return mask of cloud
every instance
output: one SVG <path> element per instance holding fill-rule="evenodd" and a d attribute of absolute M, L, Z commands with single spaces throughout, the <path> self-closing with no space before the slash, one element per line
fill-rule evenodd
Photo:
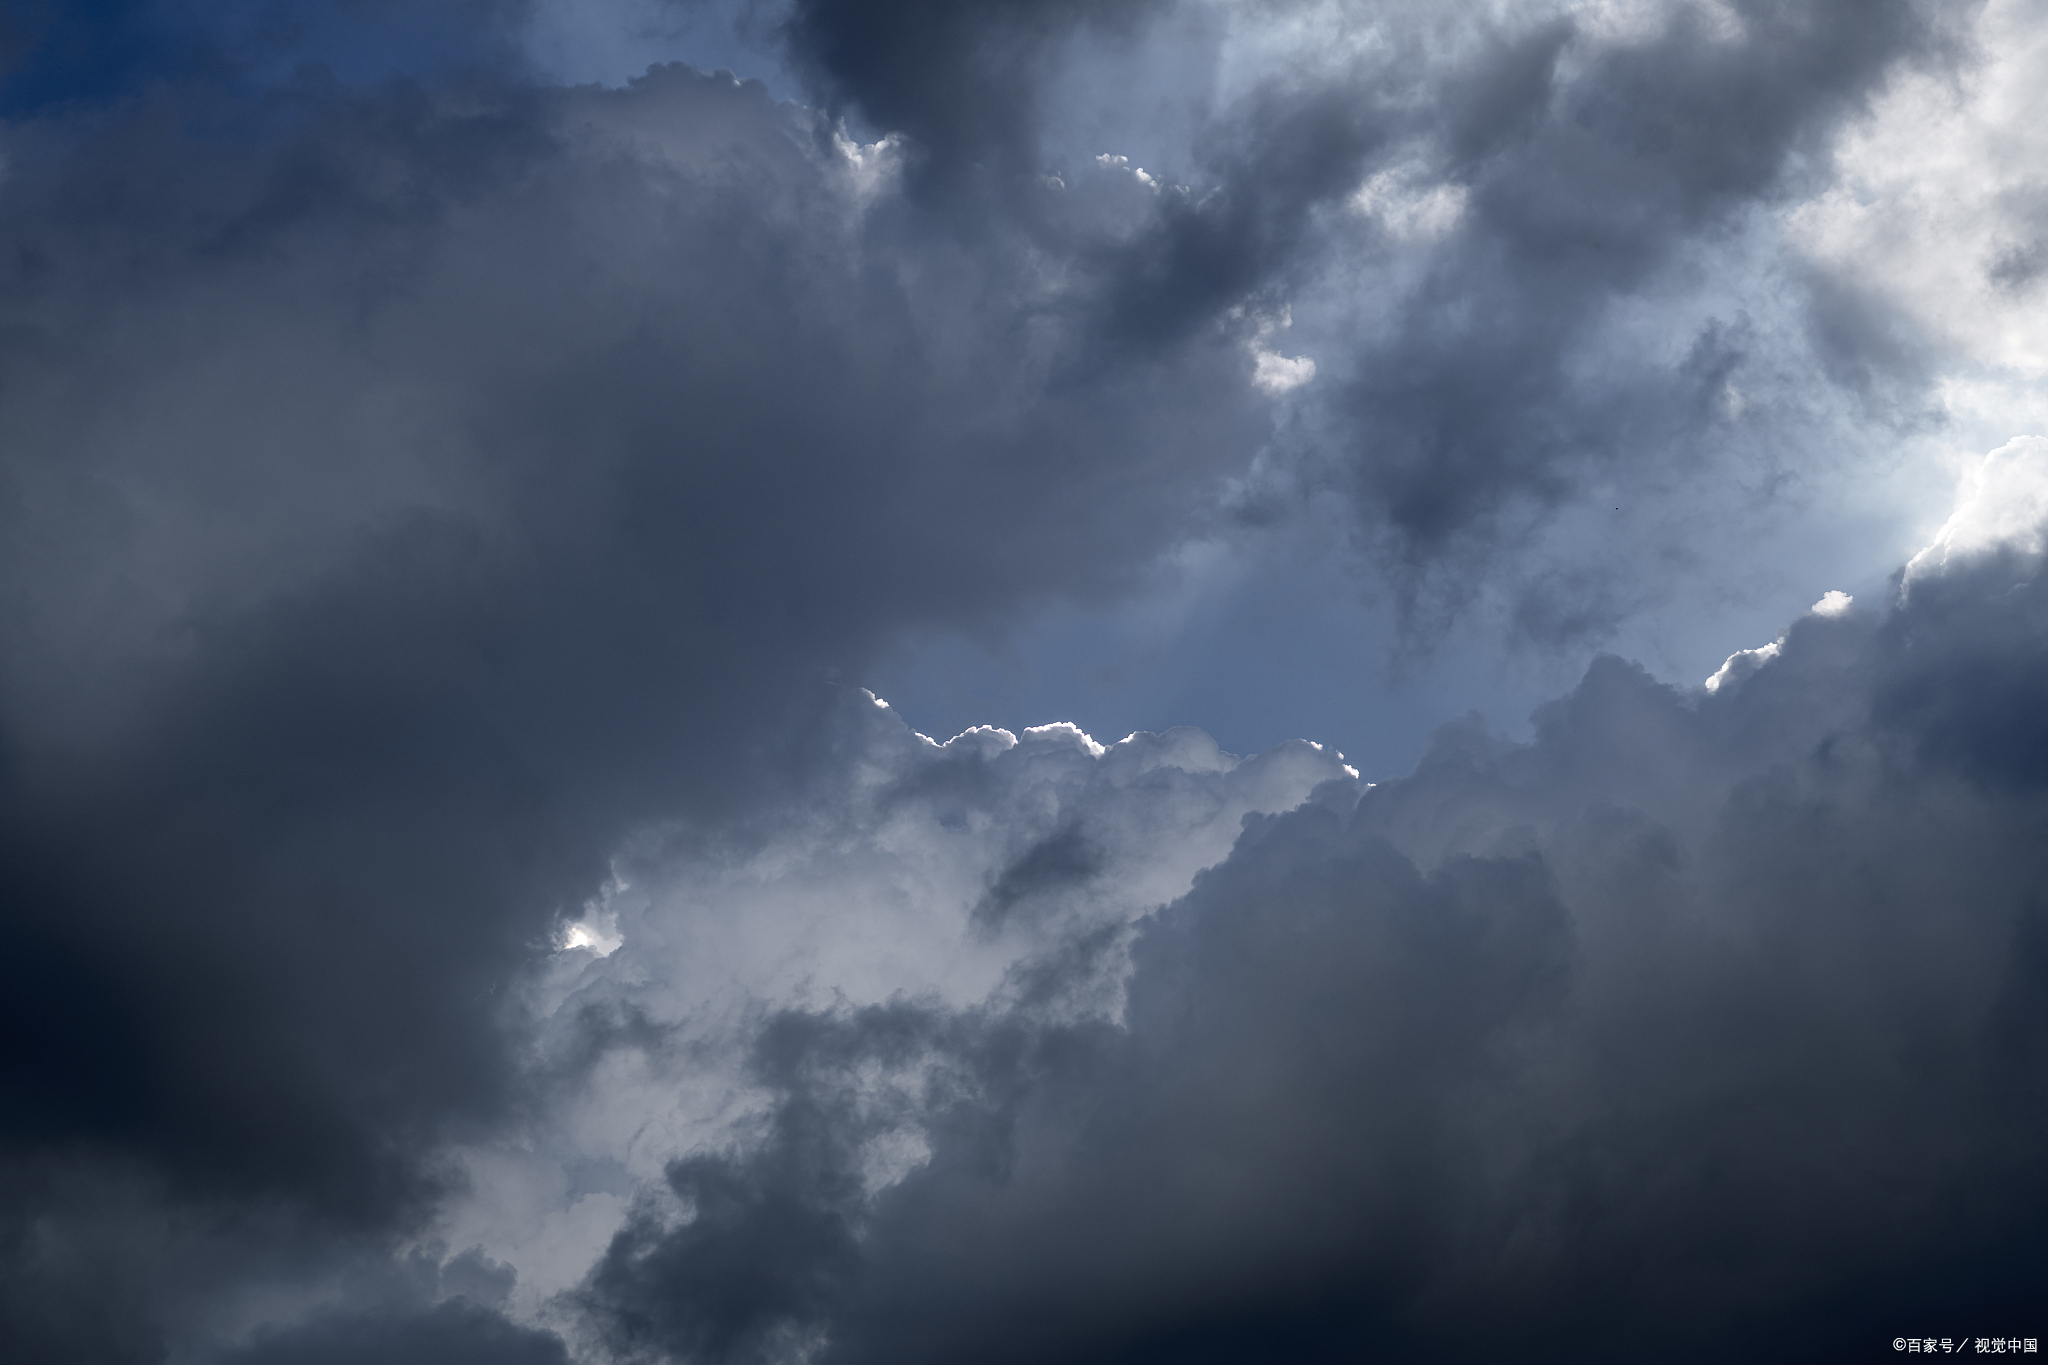
<path fill-rule="evenodd" d="M 2030 556 L 2043 550 L 2042 527 L 2048 520 L 2048 438 L 2023 435 L 1990 452 L 1968 476 L 1957 508 L 1929 545 L 1908 562 L 1905 577 L 1909 586 L 1920 576 L 1938 573 L 1953 561 L 1963 562 L 2004 551 Z"/>
<path fill-rule="evenodd" d="M 294 1361 L 295 1365 L 341 1365 L 373 1359 L 399 1365 L 564 1365 L 568 1358 L 558 1338 L 517 1328 L 494 1315 L 453 1300 L 404 1319 L 339 1318 L 268 1336 L 251 1348 L 220 1358 L 223 1365 L 268 1365 Z"/>
<path fill-rule="evenodd" d="M 1616 1324 L 1711 1301 L 1710 1334 L 1916 1267 L 1944 1311 L 2017 1234 L 1974 1201 L 1992 1172 L 2022 1213 L 2036 1015 L 2030 812 L 2043 781 L 2037 557 L 2019 443 L 1884 610 L 1821 606 L 1699 697 L 1603 662 L 1521 748 L 1455 725 L 1415 776 L 1364 796 L 1339 754 L 1297 742 L 1242 761 L 1189 728 L 1101 744 L 1069 724 L 928 740 L 841 683 L 909 632 L 996 638 L 1045 605 L 1110 599 L 1174 549 L 1339 501 L 1397 595 L 1440 573 L 1455 607 L 1488 583 L 1540 637 L 1595 635 L 1752 504 L 1739 473 L 1825 472 L 1809 435 L 1916 430 L 1958 349 L 1924 304 L 1845 285 L 1828 155 L 1869 107 L 1965 49 L 1910 5 L 1649 6 L 1637 24 L 1547 7 L 1450 27 L 1421 10 L 1230 12 L 1159 120 L 1119 86 L 1081 151 L 1046 105 L 1067 62 L 1134 60 L 1161 4 L 801 4 L 777 30 L 815 108 L 728 75 L 662 65 L 620 88 L 549 86 L 531 74 L 523 6 L 126 7 L 10 28 L 0 147 L 0 631 L 0 1325 L 31 1359 L 560 1358 L 564 1352 L 915 1358 L 1026 1351 L 1133 1358 L 1198 1339 L 1334 1352 L 1366 1331 L 1480 1351 L 1485 1320 L 1546 1322 L 1574 1350 L 1607 1267 L 1629 1272 Z M 1603 479 L 1677 511 L 1561 549 L 1542 535 Z M 2008 195 L 1988 281 L 2027 288 L 2025 186 Z M 1959 1206 L 1938 1265 L 1900 1239 Z M 1807 195 L 1827 211 L 1793 246 L 1776 216 Z"/>
<path fill-rule="evenodd" d="M 321 1310 L 289 1328 L 262 1327 L 249 1334 L 249 1340 L 229 1350 L 202 1354 L 208 1365 L 279 1365 L 289 1362 L 317 1365 L 376 1360 L 408 1365 L 442 1362 L 458 1365 L 566 1365 L 569 1357 L 559 1336 L 513 1325 L 498 1312 L 513 1276 L 510 1268 L 490 1261 L 472 1250 L 438 1265 L 417 1254 L 401 1263 L 411 1273 L 375 1296 L 357 1289 L 354 1302 Z"/>
<path fill-rule="evenodd" d="M 1174 346 L 1225 321 L 1299 310 L 1321 379 L 1299 425 L 1278 444 L 1292 489 L 1339 494 L 1413 606 L 1432 590 L 1454 607 L 1491 585 L 1533 636 L 1601 635 L 1642 603 L 1627 591 L 1603 607 L 1538 601 L 1540 574 L 1496 584 L 1497 554 L 1512 544 L 1524 571 L 1534 550 L 1562 577 L 1644 575 L 1618 564 L 1671 555 L 1674 539 L 1710 561 L 1699 527 L 1737 535 L 1758 509 L 1702 506 L 1734 486 L 1829 476 L 1808 447 L 1932 417 L 1937 376 L 1960 355 L 1822 259 L 1807 223 L 1841 197 L 1826 173 L 1837 144 L 1859 157 L 1875 104 L 1952 69 L 1972 35 L 1906 4 L 1869 8 L 1818 2 L 1792 7 L 1680 4 L 1613 9 L 1536 5 L 1450 27 L 1406 6 L 1213 17 L 1215 53 L 1182 78 L 1200 93 L 1158 163 L 1061 143 L 1067 126 L 1040 107 L 1059 70 L 1049 54 L 1087 52 L 1146 89 L 1114 56 L 1118 33 L 1176 36 L 1185 16 L 1164 6 L 998 5 L 928 14 L 916 6 L 797 6 L 785 32 L 825 104 L 845 98 L 942 167 L 959 212 L 987 212 L 1088 272 L 1074 302 L 1093 312 L 1092 357 Z M 1589 558 L 1567 537 L 1544 539 L 1548 516 L 1604 486 L 1645 507 L 1690 483 L 1691 508 Z M 1110 232 L 1083 216 L 1084 195 L 1046 202 L 1019 189 L 1043 166 L 1071 182 L 1092 162 L 1189 193 L 1147 199 Z M 1308 359 L 1261 352 L 1253 383 L 1272 394 L 1306 383 Z M 981 155 L 1012 169 L 969 184 L 958 172 Z M 1146 117 L 1111 100 L 1093 120 Z"/>
<path fill-rule="evenodd" d="M 1262 391 L 1276 395 L 1287 392 L 1308 383 L 1314 378 L 1316 367 L 1313 359 L 1306 357 L 1286 357 L 1274 352 L 1255 350 L 1253 384 Z"/>
<path fill-rule="evenodd" d="M 1116 217 L 1091 216 L 1089 195 L 1034 200 L 998 176 L 959 195 L 1073 262 L 1091 358 L 1167 351 L 1215 328 L 1294 312 L 1301 357 L 1255 347 L 1253 384 L 1268 394 L 1299 390 L 1261 460 L 1262 486 L 1245 520 L 1303 530 L 1332 497 L 1352 510 L 1348 539 L 1424 636 L 1480 603 L 1499 623 L 1540 644 L 1600 638 L 1688 580 L 1670 562 L 1686 558 L 1706 598 L 1729 587 L 1727 542 L 1767 536 L 1773 517 L 1811 510 L 1852 474 L 1821 451 L 1892 443 L 1938 424 L 1963 353 L 1817 255 L 1804 223 L 1838 193 L 1830 174 L 1836 147 L 1853 146 L 1895 86 L 1952 69 L 1968 36 L 1912 7 L 1680 5 L 1609 9 L 1527 6 L 1452 27 L 1408 6 L 1220 17 L 1214 60 L 1188 78 L 1202 94 L 1143 158 L 1148 183 L 1188 185 L 1188 193 L 1132 196 Z M 1107 155 L 1036 112 L 1035 95 L 990 95 L 1017 123 L 1005 138 L 1078 187 Z M 1016 36 L 1007 7 L 978 12 L 980 51 L 1035 73 L 1043 39 Z M 1575 519 L 1596 502 L 1634 513 L 1590 540 Z M 1132 11 L 1124 17 L 1166 36 L 1179 18 Z M 1140 157 L 1107 157 L 1121 184 Z M 1033 10 L 1087 28 L 1082 11 Z"/>
<path fill-rule="evenodd" d="M 1883 608 L 1813 612 L 1792 623 L 1776 653 L 1714 691 L 1677 690 L 1612 657 L 1538 714 L 1531 744 L 1504 743 L 1475 722 L 1448 727 L 1414 775 L 1365 790 L 1327 786 L 1296 810 L 1249 817 L 1229 856 L 1137 926 L 1120 1003 L 1109 1010 L 1047 1011 L 1068 971 L 1036 994 L 951 1005 L 910 994 L 791 1009 L 767 1017 L 746 1065 L 769 1099 L 755 1139 L 706 1146 L 666 1167 L 667 1203 L 643 1202 L 578 1296 L 615 1347 L 655 1359 L 774 1359 L 796 1341 L 822 1361 L 1231 1358 L 1638 1358 L 1713 1359 L 1740 1344 L 1769 1358 L 1805 1359 L 1873 1348 L 1930 1320 L 2023 1315 L 2041 1266 L 2031 1240 L 2048 1198 L 2034 1154 L 2048 999 L 2038 704 L 2048 670 L 2039 552 L 2010 548 L 1940 569 Z M 863 1145 L 900 1126 L 918 1133 L 918 1159 L 878 1187 L 861 1179 Z M 1035 893 L 1078 902 L 1088 875 L 1069 859 Z"/>
<path fill-rule="evenodd" d="M 1259 422 L 1237 351 L 1221 339 L 1168 370 L 1064 370 L 1014 256 L 925 269 L 931 229 L 837 152 L 816 121 L 735 80 L 667 67 L 620 91 L 549 91 L 483 76 L 443 87 L 337 88 L 312 80 L 235 105 L 194 94 L 7 126 L 5 457 L 0 859 L 12 950 L 1 973 L 7 1161 L 92 1152 L 154 1172 L 145 1201 L 280 1204 L 347 1228 L 408 1224 L 439 1198 L 438 1145 L 503 1120 L 522 1089 L 510 988 L 563 913 L 600 892 L 618 841 L 647 821 L 739 818 L 801 777 L 832 669 L 853 669 L 902 628 L 970 628 L 1047 596 L 1106 592 L 1173 538 Z M 148 1293 L 142 1279 L 101 1286 L 108 1299 Z M 217 115 L 229 131 L 200 137 L 185 122 Z"/>
<path fill-rule="evenodd" d="M 2031 5 L 1999 1 L 1972 13 L 1952 40 L 1971 57 L 1966 75 L 1951 62 L 1900 74 L 1875 101 L 1871 117 L 1850 128 L 1838 151 L 1838 180 L 1793 215 L 1795 235 L 1812 262 L 1849 291 L 1911 321 L 1908 330 L 1968 358 L 1967 373 L 1943 395 L 1954 420 L 1970 423 L 1972 436 L 2006 418 L 2017 391 L 2039 381 L 2048 348 L 2032 298 L 2037 280 L 2045 188 L 2038 173 L 2042 98 L 2035 74 L 2042 59 L 2042 33 Z"/>
<path fill-rule="evenodd" d="M 782 21 L 782 33 L 795 64 L 808 75 L 828 111 L 852 109 L 878 130 L 904 133 L 932 158 L 938 175 L 949 180 L 984 158 L 1012 174 L 1030 172 L 1037 162 L 1038 101 L 1053 53 L 1070 34 L 1085 28 L 1108 34 L 1123 34 L 1161 7 L 1156 0 L 1003 0 L 995 4 L 960 6 L 924 0 L 883 0 L 879 3 L 850 3 L 846 0 L 797 0 Z"/>
<path fill-rule="evenodd" d="M 1677 475 L 1654 451 L 1687 450 L 1708 463 L 1753 458 L 1754 442 L 1789 438 L 1807 418 L 1792 412 L 1754 416 L 1740 436 L 1719 420 L 1708 399 L 1746 374 L 1813 366 L 1801 342 L 1743 334 L 1727 290 L 1744 272 L 1733 260 L 1713 272 L 1717 287 L 1701 297 L 1671 275 L 1801 195 L 1797 174 L 1899 63 L 1923 51 L 1924 29 L 1909 8 L 1872 12 L 1817 4 L 1794 12 L 1741 9 L 1739 32 L 1709 41 L 1700 7 L 1662 8 L 1644 29 L 1615 34 L 1567 17 L 1495 33 L 1428 86 L 1429 119 L 1402 118 L 1383 168 L 1350 181 L 1383 198 L 1390 174 L 1419 186 L 1417 203 L 1384 229 L 1371 218 L 1362 248 L 1377 230 L 1397 239 L 1380 251 L 1414 259 L 1412 282 L 1390 290 L 1386 317 L 1344 367 L 1325 360 L 1328 415 L 1317 427 L 1319 469 L 1353 499 L 1365 524 L 1391 533 L 1393 549 L 1429 570 L 1451 552 L 1488 552 L 1503 518 L 1574 499 L 1589 481 L 1658 484 Z M 1630 305 L 1657 319 L 1646 336 L 1627 340 Z"/>
<path fill-rule="evenodd" d="M 820 766 L 804 799 L 761 814 L 755 828 L 707 844 L 685 829 L 650 832 L 622 853 L 599 914 L 620 944 L 606 956 L 562 950 L 522 988 L 537 1027 L 528 1044 L 539 1084 L 521 1122 L 441 1151 L 458 1182 L 431 1225 L 438 1243 L 476 1248 L 514 1272 L 506 1309 L 516 1321 L 552 1327 L 597 1352 L 658 1339 L 713 1353 L 792 1350 L 808 1339 L 800 1325 L 850 1263 L 845 1232 L 871 1192 L 890 1187 L 929 1156 L 912 1103 L 926 1052 L 907 1044 L 883 1059 L 853 1056 L 795 1147 L 767 1157 L 784 1181 L 824 1181 L 806 1194 L 756 1189 L 729 1173 L 723 1154 L 760 1145 L 775 1113 L 775 1085 L 752 1073 L 760 1065 L 810 1069 L 809 1041 L 824 1037 L 791 1008 L 892 1010 L 917 1037 L 934 1025 L 927 1009 L 974 1010 L 994 998 L 1033 1016 L 1100 1019 L 1118 1010 L 1131 926 L 1227 853 L 1247 813 L 1291 808 L 1322 788 L 1354 790 L 1356 779 L 1334 752 L 1298 742 L 1243 760 L 1190 729 L 1100 744 L 1071 726 L 1049 724 L 1018 735 L 983 728 L 936 745 L 857 692 L 833 712 L 832 763 Z M 562 1296 L 588 1277 L 613 1237 L 631 1240 L 679 1274 L 719 1280 L 718 1303 L 650 1303 L 617 1322 L 568 1315 Z M 734 1261 L 711 1223 L 745 1237 L 758 1217 L 783 1229 Z M 678 1209 L 714 1210 L 685 1247 L 661 1242 Z M 767 1313 L 747 1306 L 752 1286 L 782 1305 Z M 673 1187 L 664 1174 L 680 1162 L 689 1172 Z"/>

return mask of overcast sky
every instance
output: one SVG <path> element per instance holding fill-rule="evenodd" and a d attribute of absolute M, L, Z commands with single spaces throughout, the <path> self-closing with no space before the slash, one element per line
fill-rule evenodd
<path fill-rule="evenodd" d="M 113 0 L 0 6 L 0 1231 L 0 1356 L 30 1362 L 688 1365 L 1839 1359 L 2048 1336 L 2048 474 L 2048 11 L 2035 0 L 1547 0 L 1485 4 L 1276 0 Z"/>

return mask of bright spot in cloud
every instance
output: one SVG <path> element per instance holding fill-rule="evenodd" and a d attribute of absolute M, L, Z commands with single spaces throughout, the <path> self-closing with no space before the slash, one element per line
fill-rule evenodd
<path fill-rule="evenodd" d="M 1453 229 L 1464 215 L 1470 191 L 1463 186 L 1444 183 L 1418 184 L 1411 169 L 1403 168 L 1380 172 L 1365 182 L 1349 201 L 1353 210 L 1377 221 L 1382 229 L 1399 241 L 1427 242 L 1442 238 Z"/>
<path fill-rule="evenodd" d="M 1742 650 L 1730 655 L 1719 670 L 1705 681 L 1704 686 L 1709 693 L 1718 692 L 1723 686 L 1741 681 L 1779 655 L 1783 641 L 1774 641 L 1756 649 Z"/>
<path fill-rule="evenodd" d="M 1854 600 L 1852 595 L 1836 590 L 1830 590 L 1809 609 L 1814 614 L 1826 617 L 1836 617 L 1846 614 L 1852 606 Z"/>
<path fill-rule="evenodd" d="M 2043 528 L 2048 522 L 2048 436 L 2019 436 L 1989 453 L 1963 483 L 1954 512 L 1930 544 L 1911 559 L 1904 574 L 1907 582 L 1945 568 L 1949 563 L 2008 546 L 2026 553 L 2040 553 L 2044 547 Z"/>
<path fill-rule="evenodd" d="M 1098 155 L 1094 160 L 1106 169 L 1127 171 L 1138 183 L 1155 192 L 1162 188 L 1161 182 L 1143 168 L 1131 165 L 1127 156 L 1106 153 Z M 1188 186 L 1175 184 L 1174 189 L 1184 195 L 1188 193 Z M 1050 182 L 1058 177 L 1047 177 Z M 1060 182 L 1059 187 L 1064 189 L 1064 183 Z"/>
<path fill-rule="evenodd" d="M 617 950 L 622 944 L 622 939 L 614 935 L 607 935 L 602 928 L 592 923 L 578 922 L 569 925 L 562 941 L 562 950 L 589 950 L 599 957 L 604 957 Z"/>
<path fill-rule="evenodd" d="M 630 888 L 615 872 L 598 896 L 585 903 L 581 919 L 570 922 L 564 927 L 557 943 L 557 952 L 587 951 L 600 958 L 607 957 L 623 945 L 623 936 L 619 928 L 619 913 L 613 898 Z"/>
<path fill-rule="evenodd" d="M 1274 395 L 1288 392 L 1311 381 L 1316 374 L 1316 363 L 1311 357 L 1286 357 L 1271 351 L 1255 351 L 1254 385 L 1263 392 Z"/>
<path fill-rule="evenodd" d="M 1275 316 L 1269 316 L 1260 321 L 1255 335 L 1247 347 L 1254 360 L 1253 382 L 1255 387 L 1268 395 L 1278 395 L 1302 386 L 1314 378 L 1316 371 L 1316 361 L 1307 357 L 1287 357 L 1272 349 L 1268 343 L 1271 336 L 1292 326 L 1291 309 L 1284 308 Z"/>
<path fill-rule="evenodd" d="M 1026 728 L 1023 735 L 1027 739 L 1046 740 L 1070 744 L 1098 758 L 1106 752 L 1106 748 L 1078 726 L 1070 722 L 1054 722 L 1046 725 Z"/>

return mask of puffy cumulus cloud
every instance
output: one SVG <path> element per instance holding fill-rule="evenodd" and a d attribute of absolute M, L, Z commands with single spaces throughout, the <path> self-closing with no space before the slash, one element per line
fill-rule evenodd
<path fill-rule="evenodd" d="M 618 937 L 615 951 L 565 948 L 531 984 L 535 1068 L 550 1081 L 542 1120 L 459 1152 L 469 1192 L 445 1207 L 437 1234 L 450 1246 L 475 1246 L 518 1270 L 515 1304 L 543 1316 L 549 1296 L 577 1285 L 620 1225 L 644 1215 L 647 1193 L 678 1160 L 708 1171 L 728 1147 L 753 1142 L 772 1120 L 778 1091 L 755 1070 L 767 1053 L 816 1034 L 799 1015 L 861 1009 L 899 1017 L 917 1034 L 923 1012 L 1001 1009 L 1066 1020 L 1116 1017 L 1132 927 L 1228 853 L 1247 816 L 1358 788 L 1339 754 L 1299 741 L 1241 760 L 1191 728 L 1101 744 L 1068 724 L 1013 733 L 983 726 L 937 744 L 860 695 L 836 710 L 829 740 L 834 757 L 802 800 L 713 845 L 652 831 L 621 852 L 614 882 L 590 913 Z M 847 1058 L 856 1073 L 839 1099 L 857 1195 L 894 1182 L 928 1152 L 911 1103 L 925 1058 L 905 1049 L 886 1058 Z"/>
<path fill-rule="evenodd" d="M 2037 700 L 2048 681 L 2048 596 L 2040 551 L 2013 545 L 1940 568 L 1885 607 L 1813 611 L 1791 625 L 1775 655 L 1715 691 L 1673 688 L 1612 657 L 1537 715 L 1533 742 L 1511 745 L 1472 721 L 1448 727 L 1413 775 L 1368 789 L 1325 785 L 1292 811 L 1249 817 L 1229 856 L 1136 926 L 1118 1010 L 1060 1008 L 1062 990 L 1097 991 L 1092 962 L 1041 954 L 1025 992 L 952 1005 L 939 993 L 860 996 L 765 1017 L 745 1062 L 767 1100 L 753 1133 L 670 1161 L 571 1302 L 590 1317 L 593 1359 L 720 1361 L 1304 1359 L 1716 1359 L 1737 1348 L 1778 1360 L 1844 1357 L 1948 1321 L 2018 1321 L 2036 1297 L 2048 1184 L 2038 1151 L 2048 1047 L 2048 785 Z M 1091 923 L 1084 861 L 1039 842 L 1005 866 L 1043 868 L 1036 893 Z M 875 1147 L 908 1128 L 911 1157 L 876 1177 Z M 1115 753 L 1060 761 L 1107 778 Z"/>
<path fill-rule="evenodd" d="M 1998 553 L 2038 554 L 2043 548 L 2042 527 L 2048 520 L 2048 438 L 2023 435 L 1994 450 L 1966 477 L 1957 507 L 1930 544 L 1910 561 L 1904 574 L 1908 585 L 1924 576 L 1938 573 L 1954 561 L 1967 561 Z"/>

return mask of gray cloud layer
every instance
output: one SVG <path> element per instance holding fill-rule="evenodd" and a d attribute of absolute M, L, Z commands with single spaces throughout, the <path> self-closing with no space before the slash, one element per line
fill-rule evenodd
<path fill-rule="evenodd" d="M 1160 373 L 1055 374 L 1012 261 L 949 261 L 916 224 L 864 219 L 857 168 L 755 88 L 672 69 L 620 94 L 548 95 L 493 85 L 387 96 L 277 96 L 284 133 L 179 132 L 205 108 L 150 107 L 96 126 L 18 129 L 10 181 L 6 429 L 9 466 L 4 842 L 15 947 L 6 970 L 8 1147 L 27 1160 L 107 1149 L 146 1163 L 183 1195 L 284 1197 L 373 1222 L 429 1193 L 420 1144 L 502 1112 L 514 1092 L 496 1000 L 560 910 L 589 894 L 622 832 L 649 817 L 734 811 L 774 789 L 827 669 L 854 667 L 891 627 L 977 621 L 1006 602 L 1103 586 L 1163 535 L 1247 430 L 1218 357 Z"/>
<path fill-rule="evenodd" d="M 1053 141 L 1048 101 L 1077 50 L 1130 55 L 1168 6 L 794 4 L 775 30 L 822 113 L 677 65 L 616 90 L 551 88 L 507 66 L 508 8 L 477 5 L 396 81 L 352 58 L 396 13 L 222 21 L 184 71 L 120 67 L 68 100 L 9 94 L 0 146 L 0 565 L 0 1328 L 25 1360 L 557 1359 L 570 1349 L 740 1360 L 820 1345 L 831 1359 L 1339 1350 L 1366 1339 L 1481 1352 L 1494 1322 L 1544 1325 L 1562 1352 L 1685 1305 L 1716 1331 L 1834 1322 L 1923 1270 L 1932 1307 L 1964 1309 L 2037 1197 L 2024 1142 L 2035 1099 L 2040 627 L 2030 560 L 1924 577 L 1896 612 L 1802 621 L 1767 668 L 1701 703 L 1603 663 L 1521 751 L 1453 730 L 1419 774 L 1353 803 L 1335 757 L 1293 748 L 1238 766 L 1184 732 L 1082 762 L 1070 735 L 1035 739 L 1091 775 L 1039 789 L 990 758 L 902 750 L 906 841 L 973 827 L 979 852 L 924 887 L 967 952 L 902 989 L 771 984 L 656 1006 L 624 978 L 537 1023 L 555 934 L 657 830 L 677 863 L 760 848 L 880 750 L 835 684 L 909 629 L 994 635 L 1045 602 L 1110 596 L 1187 538 L 1282 525 L 1331 492 L 1401 585 L 1494 583 L 1534 637 L 1597 634 L 1647 549 L 1622 537 L 1554 572 L 1517 537 L 1603 480 L 1653 490 L 1774 461 L 1815 433 L 1895 432 L 1920 419 L 1934 351 L 1848 280 L 1786 273 L 1782 317 L 1724 307 L 1761 212 L 1826 180 L 1829 139 L 1896 73 L 1961 51 L 1914 6 L 1674 7 L 1627 33 L 1561 10 L 1463 26 L 1396 5 L 1350 17 L 1351 46 L 1224 71 L 1157 175 Z M 766 1099 L 755 1140 L 676 1141 L 662 1198 L 629 1170 L 578 1173 L 632 1218 L 579 1291 L 535 1308 L 495 1264 L 430 1244 L 477 1174 L 456 1155 L 534 1131 L 628 1056 L 660 1071 L 694 1047 Z M 861 1068 L 938 1068 L 878 1117 Z M 924 1153 L 878 1193 L 866 1166 L 884 1139 Z M 1116 765 L 1153 742 L 1170 751 L 1128 795 Z M 1939 1263 L 1913 1250 L 1941 1208 L 1953 1215 Z"/>
<path fill-rule="evenodd" d="M 631 1218 L 581 1294 L 625 1359 L 768 1360 L 812 1339 L 826 1360 L 1499 1359 L 1834 1357 L 1937 1331 L 1935 1321 L 2018 1324 L 2032 1310 L 2045 1186 L 2038 1154 L 2048 985 L 2042 906 L 2048 764 L 2033 703 L 2044 680 L 2042 557 L 2006 549 L 1915 585 L 1903 606 L 1803 618 L 1755 673 L 1714 693 L 1681 693 L 1612 658 L 1542 714 L 1527 747 L 1453 725 L 1415 775 L 1356 796 L 1334 787 L 1290 814 L 1251 818 L 1232 855 L 1139 929 L 1121 1021 L 1047 1017 L 1042 1002 L 946 1011 L 910 1002 L 780 1015 L 759 1034 L 751 1066 L 777 1102 L 760 1144 L 678 1159 L 666 1173 L 674 1198 Z M 926 1135 L 929 1158 L 873 1199 L 856 1172 L 875 1124 L 910 1121 Z M 865 1104 L 862 1077 L 877 1067 L 923 1077 L 910 1119 Z"/>
<path fill-rule="evenodd" d="M 734 801 L 773 763 L 776 728 L 827 666 L 854 664 L 889 625 L 959 619 L 1008 599 L 1100 583 L 1175 516 L 1176 497 L 1228 454 L 1235 423 L 1184 376 L 1071 376 L 1050 392 L 1029 336 L 974 329 L 954 288 L 888 278 L 919 243 L 866 239 L 850 170 L 756 90 L 676 70 L 625 94 L 560 100 L 497 90 L 313 108 L 306 131 L 273 148 L 186 151 L 142 120 L 16 162 L 12 440 L 10 800 L 18 876 L 58 904 L 26 926 L 51 938 L 31 977 L 49 983 L 74 934 L 110 934 L 144 981 L 104 991 L 42 986 L 82 1015 L 57 1036 L 109 1050 L 85 1070 L 146 1065 L 95 1000 L 111 994 L 146 1028 L 151 991 L 279 993 L 287 1011 L 374 1013 L 327 1037 L 347 1052 L 310 1070 L 345 1075 L 384 1029 L 439 1105 L 493 1074 L 458 1018 L 415 1027 L 486 990 L 560 905 L 577 901 L 627 821 Z M 304 1138 L 240 1148 L 196 1114 L 193 1157 L 260 1184 L 264 1162 L 350 1129 L 282 1079 L 263 1106 Z M 62 213 L 73 196 L 139 227 L 102 243 Z M 36 1104 L 57 1131 L 155 1121 Z M 210 1108 L 174 1071 L 119 1089 Z M 138 163 L 178 186 L 179 201 L 127 200 Z M 361 1082 L 404 1107 L 387 1052 Z M 1097 490 L 1136 479 L 1153 492 L 1141 508 Z M 292 1047 L 290 1029 L 241 1046 L 261 1050 Z M 228 1040 L 207 1035 L 189 1052 L 216 1058 Z"/>

